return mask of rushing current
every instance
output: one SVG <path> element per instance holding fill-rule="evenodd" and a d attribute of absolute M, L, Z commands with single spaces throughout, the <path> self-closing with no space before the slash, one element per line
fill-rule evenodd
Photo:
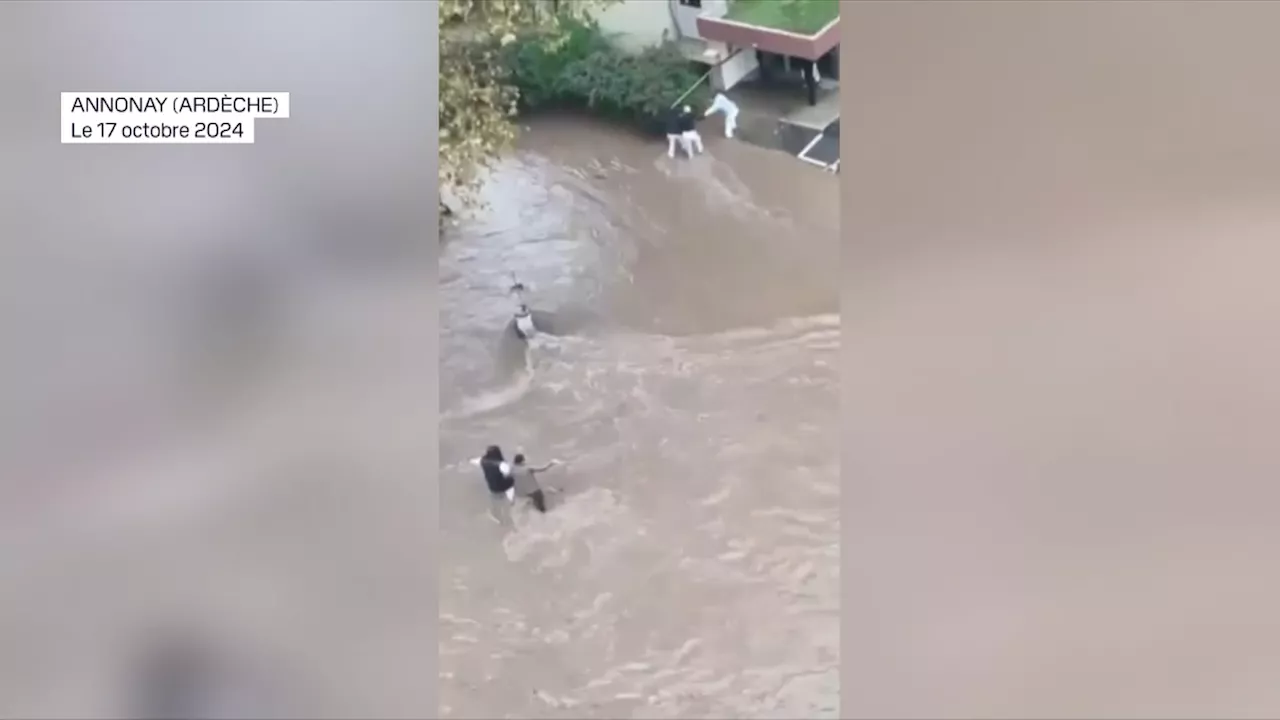
<path fill-rule="evenodd" d="M 440 264 L 441 336 L 441 713 L 447 717 L 836 717 L 838 712 L 839 612 L 838 186 L 836 179 L 781 153 L 709 137 L 707 154 L 694 160 L 667 160 L 664 146 L 580 119 L 548 118 L 526 129 L 518 151 L 494 171 L 486 189 L 488 208 L 444 233 Z M 563 464 L 544 475 L 545 484 L 559 489 L 546 516 L 517 504 L 510 530 L 487 519 L 488 496 L 479 472 L 467 462 L 490 443 L 527 454 L 534 465 L 556 458 Z M 507 292 L 515 278 L 530 288 L 525 298 L 553 333 L 538 334 L 527 346 L 505 328 L 518 302 Z"/>

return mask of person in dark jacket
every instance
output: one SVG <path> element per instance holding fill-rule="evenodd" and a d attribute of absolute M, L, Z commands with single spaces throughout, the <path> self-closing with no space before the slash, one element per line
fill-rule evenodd
<path fill-rule="evenodd" d="M 704 152 L 703 141 L 696 128 L 696 117 L 690 105 L 683 105 L 679 114 L 679 127 L 686 150 L 690 157 Z"/>
<path fill-rule="evenodd" d="M 673 108 L 667 115 L 665 122 L 665 130 L 668 142 L 668 158 L 675 158 L 677 145 L 683 147 L 686 153 L 692 156 L 690 148 L 685 140 L 682 128 L 684 122 L 682 116 L 683 114 Z"/>
<path fill-rule="evenodd" d="M 491 444 L 482 456 L 471 461 L 480 467 L 490 494 L 490 516 L 496 523 L 509 524 L 509 508 L 514 499 L 514 480 L 511 466 L 506 462 L 499 446 Z"/>

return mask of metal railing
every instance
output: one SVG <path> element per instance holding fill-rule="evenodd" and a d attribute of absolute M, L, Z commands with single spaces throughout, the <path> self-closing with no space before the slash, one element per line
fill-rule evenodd
<path fill-rule="evenodd" d="M 826 133 L 822 132 L 817 134 L 797 155 L 798 159 L 822 168 L 828 172 L 837 173 L 839 172 L 840 159 L 838 157 L 833 163 L 828 163 L 808 156 L 809 152 L 823 139 L 826 137 Z"/>

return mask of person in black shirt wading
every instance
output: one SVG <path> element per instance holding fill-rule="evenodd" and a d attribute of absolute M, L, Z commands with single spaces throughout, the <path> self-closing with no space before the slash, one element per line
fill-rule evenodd
<path fill-rule="evenodd" d="M 696 128 L 696 119 L 691 105 L 683 105 L 679 114 L 679 128 L 681 132 L 681 136 L 687 152 L 691 158 L 696 154 L 702 154 L 704 150 L 702 138 Z"/>
<path fill-rule="evenodd" d="M 684 123 L 680 112 L 673 109 L 667 113 L 665 120 L 665 130 L 668 142 L 668 157 L 674 159 L 678 146 L 683 148 L 688 155 L 692 156 L 691 150 L 684 138 L 682 127 Z"/>
<path fill-rule="evenodd" d="M 668 112 L 665 122 L 665 126 L 668 142 L 668 157 L 675 158 L 677 145 L 683 148 L 686 154 L 691 158 L 695 155 L 703 152 L 703 144 L 700 135 L 696 129 L 696 119 L 690 105 L 684 105 L 678 109 L 674 108 Z"/>
<path fill-rule="evenodd" d="M 490 516 L 494 521 L 504 525 L 510 524 L 509 508 L 514 499 L 514 481 L 511 466 L 505 460 L 499 446 L 491 445 L 480 458 L 476 458 L 472 462 L 480 467 L 490 494 Z"/>

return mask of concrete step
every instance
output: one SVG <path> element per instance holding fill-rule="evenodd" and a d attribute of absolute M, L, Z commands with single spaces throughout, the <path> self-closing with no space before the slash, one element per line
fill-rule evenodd
<path fill-rule="evenodd" d="M 829 166 L 840 159 L 839 137 L 824 134 L 818 137 L 817 141 L 809 147 L 803 154 L 803 158 L 814 160 Z"/>

